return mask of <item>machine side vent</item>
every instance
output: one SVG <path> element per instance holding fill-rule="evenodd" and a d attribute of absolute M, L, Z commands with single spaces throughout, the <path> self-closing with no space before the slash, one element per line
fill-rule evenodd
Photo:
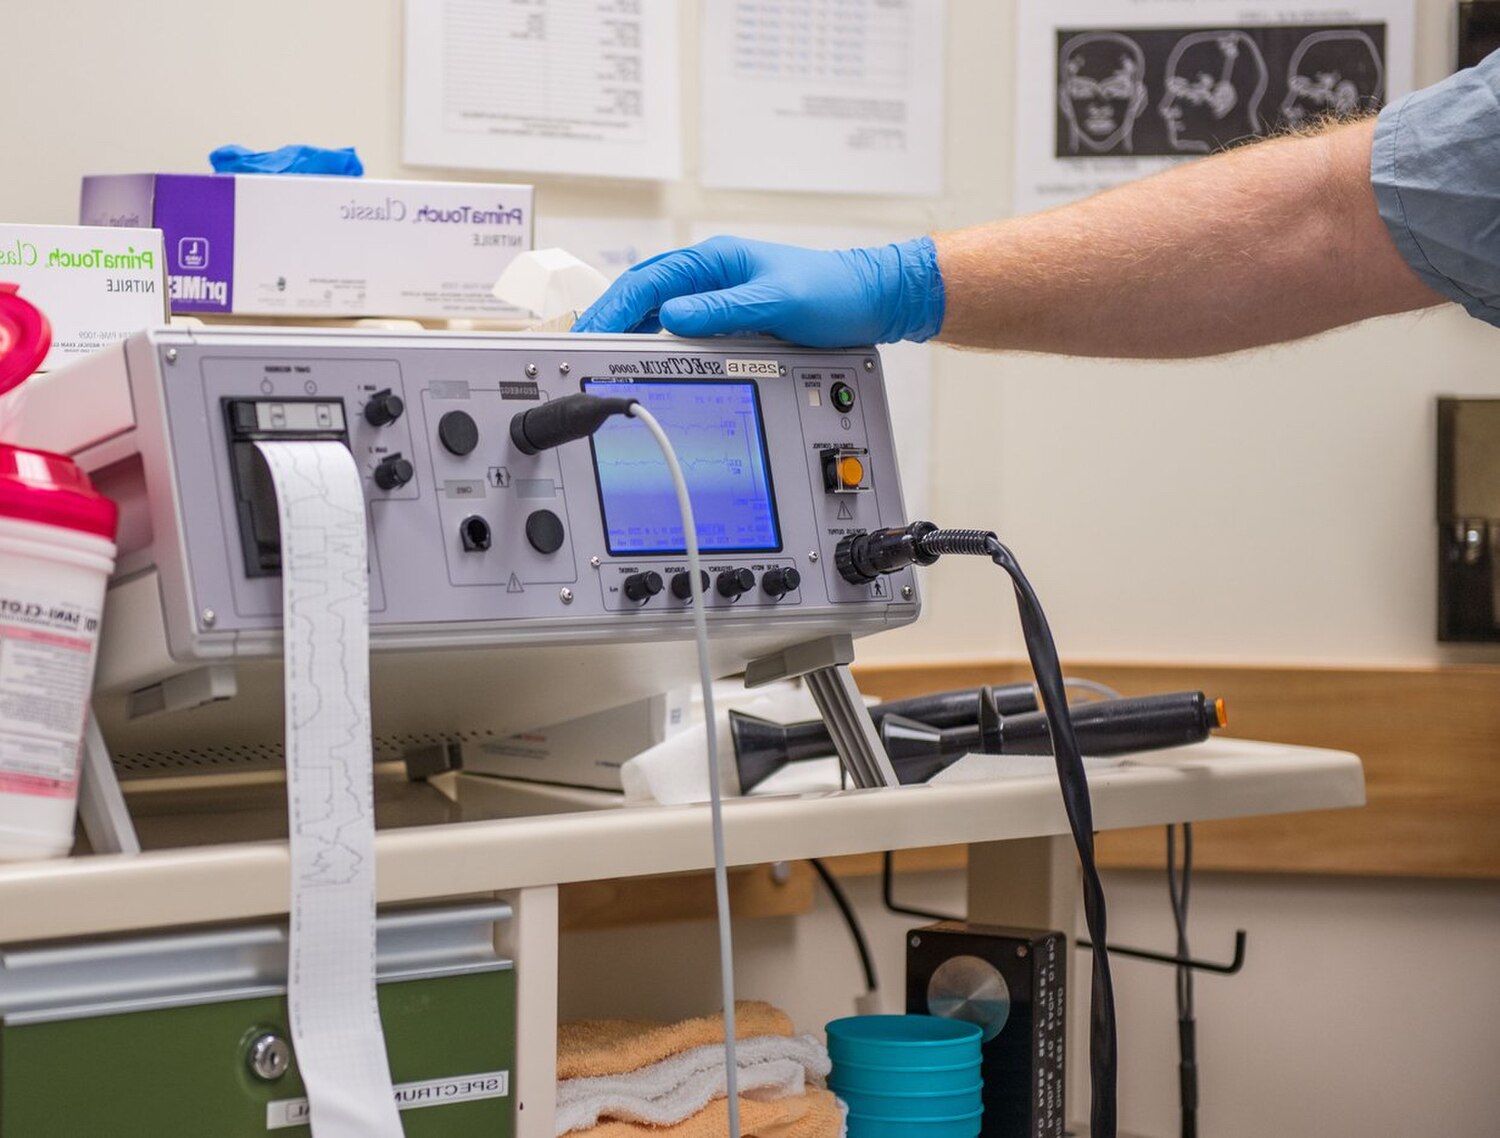
<path fill-rule="evenodd" d="M 141 751 L 117 753 L 113 760 L 122 777 L 135 779 L 168 777 L 197 773 L 228 773 L 278 768 L 285 764 L 282 744 L 268 744 L 226 745 L 179 750 Z M 469 744 L 495 737 L 494 731 L 470 731 L 442 735 L 431 733 L 391 734 L 376 736 L 373 741 L 376 762 L 399 761 L 410 748 L 454 743 Z"/>

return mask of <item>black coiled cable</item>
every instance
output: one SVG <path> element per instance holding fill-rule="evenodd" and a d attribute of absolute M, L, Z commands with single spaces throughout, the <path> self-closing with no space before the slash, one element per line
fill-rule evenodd
<path fill-rule="evenodd" d="M 992 556 L 990 542 L 998 542 L 994 532 L 965 529 L 936 529 L 918 538 L 918 545 L 925 552 L 934 556 L 949 555 L 980 556 Z"/>
<path fill-rule="evenodd" d="M 1093 953 L 1090 1046 L 1091 1072 L 1091 1138 L 1115 1138 L 1117 1131 L 1117 1034 L 1113 991 L 1107 951 L 1106 908 L 1103 889 L 1095 861 L 1092 810 L 1085 768 L 1070 718 L 1061 665 L 1052 634 L 1037 597 L 1014 556 L 992 531 L 932 529 L 914 533 L 916 551 L 934 560 L 944 554 L 988 556 L 1011 577 L 1016 595 L 1020 620 L 1039 695 L 1047 720 L 1063 800 L 1082 871 L 1082 889 L 1087 928 L 1095 949 Z"/>

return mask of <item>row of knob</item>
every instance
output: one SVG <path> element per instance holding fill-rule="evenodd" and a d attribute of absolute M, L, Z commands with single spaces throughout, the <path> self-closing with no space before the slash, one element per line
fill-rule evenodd
<path fill-rule="evenodd" d="M 660 573 L 652 570 L 633 573 L 626 578 L 623 588 L 624 595 L 631 601 L 644 602 L 661 593 L 666 586 Z M 754 573 L 747 567 L 719 572 L 714 586 L 719 595 L 732 599 L 752 591 L 757 583 Z M 761 580 L 761 587 L 768 596 L 778 599 L 800 587 L 800 573 L 795 567 L 777 567 L 766 571 Z M 690 574 L 685 570 L 673 575 L 670 585 L 671 595 L 684 602 L 692 596 L 692 584 Z M 700 584 L 706 594 L 709 588 L 709 575 L 703 571 Z"/>
<path fill-rule="evenodd" d="M 404 400 L 387 387 L 368 398 L 363 409 L 364 418 L 372 426 L 381 427 L 394 423 L 403 415 L 405 408 Z M 414 476 L 414 469 L 410 461 L 399 453 L 393 453 L 383 458 L 377 465 L 373 473 L 373 479 L 379 488 L 386 491 L 396 490 L 410 482 Z"/>

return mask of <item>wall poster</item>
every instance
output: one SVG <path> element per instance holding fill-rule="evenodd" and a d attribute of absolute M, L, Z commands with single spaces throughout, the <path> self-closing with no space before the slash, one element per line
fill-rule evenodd
<path fill-rule="evenodd" d="M 1168 167 L 1175 162 L 1322 121 L 1370 113 L 1412 88 L 1413 0 L 1358 0 L 1338 7 L 1253 7 L 1217 0 L 1024 0 L 1020 12 L 1014 213 L 1024 213 L 1064 203 Z"/>

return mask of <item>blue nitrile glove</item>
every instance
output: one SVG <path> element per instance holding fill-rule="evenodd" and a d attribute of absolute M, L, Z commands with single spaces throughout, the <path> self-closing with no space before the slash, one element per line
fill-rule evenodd
<path fill-rule="evenodd" d="M 940 331 L 944 313 L 944 289 L 933 241 L 926 237 L 899 244 L 831 252 L 722 236 L 644 261 L 623 274 L 575 323 L 575 332 L 653 332 L 660 328 L 684 337 L 763 333 L 812 347 L 842 347 L 930 338 Z"/>
<path fill-rule="evenodd" d="M 242 146 L 228 145 L 214 150 L 209 157 L 214 170 L 219 173 L 297 174 L 322 175 L 361 176 L 365 169 L 353 148 L 326 149 L 303 145 L 290 145 L 266 152 L 253 152 Z"/>

